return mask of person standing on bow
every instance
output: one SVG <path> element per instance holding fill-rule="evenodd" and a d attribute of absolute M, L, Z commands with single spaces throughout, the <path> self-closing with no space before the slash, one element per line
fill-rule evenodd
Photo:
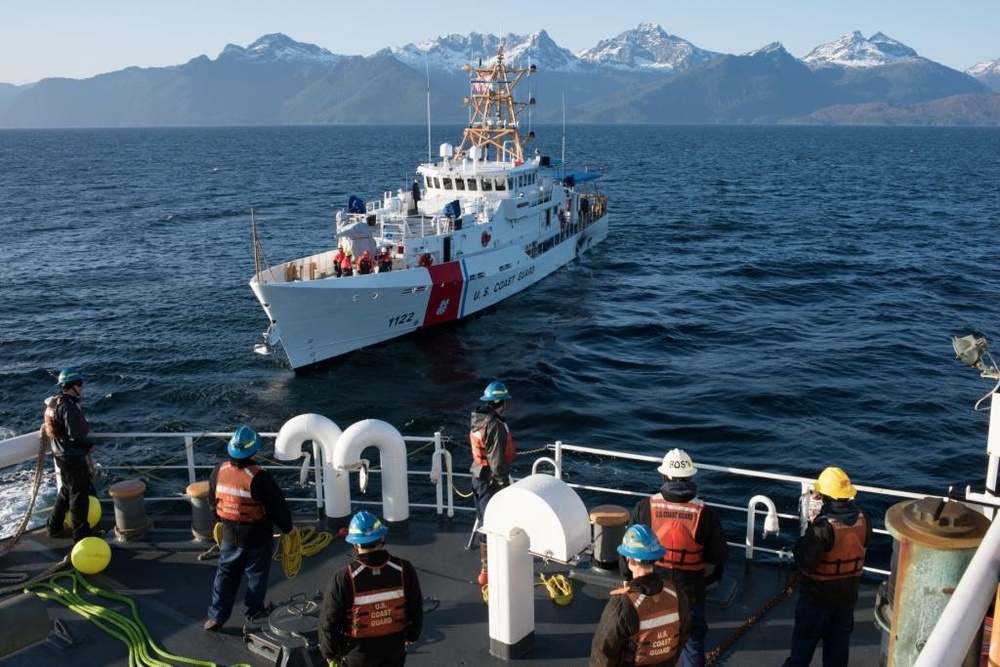
<path fill-rule="evenodd" d="M 338 278 L 342 276 L 342 264 L 345 257 L 343 246 L 339 246 L 333 256 L 333 269 L 335 274 Z"/>
<path fill-rule="evenodd" d="M 320 615 L 319 640 L 321 653 L 327 661 L 335 660 L 340 667 L 396 666 L 405 664 L 407 644 L 417 641 L 421 633 L 423 620 L 423 597 L 416 571 L 408 560 L 389 555 L 384 546 L 388 528 L 371 512 L 361 511 L 352 516 L 346 541 L 355 547 L 357 557 L 331 577 L 324 594 Z"/>
<path fill-rule="evenodd" d="M 366 248 L 362 253 L 358 261 L 358 274 L 363 275 L 372 274 L 374 266 L 369 252 Z"/>
<path fill-rule="evenodd" d="M 390 272 L 392 268 L 392 254 L 388 245 L 382 247 L 377 257 L 377 267 L 379 273 L 383 273 Z"/>
<path fill-rule="evenodd" d="M 347 251 L 341 262 L 341 271 L 342 277 L 354 276 L 353 254 L 351 251 Z"/>
<path fill-rule="evenodd" d="M 822 505 L 818 515 L 811 521 L 793 548 L 794 559 L 802 574 L 791 642 L 791 655 L 784 663 L 784 667 L 804 667 L 810 664 L 818 643 L 823 640 L 823 667 L 846 667 L 849 660 L 849 643 L 854 624 L 854 608 L 857 601 L 867 545 L 872 535 L 872 528 L 867 516 L 855 503 L 856 490 L 845 471 L 836 467 L 828 467 L 819 475 L 813 490 L 821 495 Z"/>
<path fill-rule="evenodd" d="M 690 632 L 684 646 L 680 665 L 684 667 L 702 667 L 705 663 L 705 639 L 708 629 L 705 616 L 706 586 L 721 579 L 727 556 L 727 545 L 720 518 L 714 510 L 697 497 L 697 487 L 691 478 L 698 472 L 687 452 L 674 448 L 665 455 L 658 469 L 663 481 L 659 492 L 637 503 L 631 515 L 631 524 L 648 524 L 665 550 L 665 555 L 655 564 L 661 576 L 674 582 L 687 596 L 690 610 Z M 623 562 L 620 568 L 626 580 L 632 575 Z M 706 576 L 707 566 L 712 566 L 711 574 Z"/>
<path fill-rule="evenodd" d="M 504 419 L 507 403 L 511 396 L 505 385 L 498 380 L 489 384 L 480 398 L 481 402 L 471 414 L 470 440 L 472 453 L 472 487 L 476 509 L 478 527 L 483 526 L 486 507 L 495 493 L 510 484 L 509 468 L 515 457 L 516 450 L 511 431 Z M 481 585 L 488 584 L 487 540 L 485 535 L 479 534 L 481 569 L 476 581 Z"/>
<path fill-rule="evenodd" d="M 666 552 L 655 535 L 646 525 L 638 524 L 629 527 L 616 551 L 625 559 L 632 577 L 625 587 L 613 591 L 603 612 L 592 643 L 589 667 L 611 667 L 641 665 L 651 667 L 673 667 L 677 662 L 689 631 L 688 606 L 686 595 L 675 587 L 673 583 L 664 581 L 657 572 L 655 564 Z"/>
<path fill-rule="evenodd" d="M 241 580 L 245 577 L 247 582 L 244 615 L 247 623 L 265 610 L 265 601 L 273 551 L 273 528 L 275 524 L 287 536 L 294 528 L 290 511 L 282 491 L 272 476 L 252 458 L 262 445 L 259 434 L 247 426 L 241 426 L 230 439 L 227 449 L 229 458 L 214 467 L 209 479 L 209 499 L 216 516 L 223 526 L 218 565 L 204 629 L 210 632 L 218 630 L 229 619 Z"/>
<path fill-rule="evenodd" d="M 103 534 L 88 524 L 89 496 L 95 494 L 88 456 L 95 447 L 88 438 L 90 427 L 83 407 L 80 403 L 84 385 L 84 376 L 78 367 L 70 366 L 62 369 L 58 378 L 60 393 L 47 399 L 40 435 L 49 439 L 50 449 L 54 456 L 60 481 L 60 488 L 51 514 L 47 523 L 47 530 L 50 537 L 58 537 L 63 533 L 67 511 L 71 514 L 72 538 L 76 543 L 88 536 Z"/>

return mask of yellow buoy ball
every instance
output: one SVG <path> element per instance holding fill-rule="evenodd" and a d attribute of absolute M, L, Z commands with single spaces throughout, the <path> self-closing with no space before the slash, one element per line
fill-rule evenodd
<path fill-rule="evenodd" d="M 100 521 L 102 514 L 102 508 L 99 499 L 95 496 L 89 496 L 88 516 L 87 519 L 89 526 L 93 527 L 97 526 Z M 64 525 L 67 529 L 71 528 L 71 513 L 67 513 Z"/>
<path fill-rule="evenodd" d="M 73 548 L 71 554 L 71 561 L 76 570 L 84 574 L 96 574 L 104 570 L 110 562 L 111 556 L 111 550 L 109 544 L 104 540 L 94 535 L 80 540 Z"/>

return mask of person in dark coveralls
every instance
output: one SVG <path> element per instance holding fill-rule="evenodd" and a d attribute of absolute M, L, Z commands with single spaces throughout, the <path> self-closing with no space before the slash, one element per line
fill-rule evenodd
<path fill-rule="evenodd" d="M 265 611 L 265 601 L 273 551 L 273 528 L 275 524 L 285 534 L 291 533 L 294 527 L 284 494 L 272 476 L 252 458 L 262 445 L 259 434 L 247 426 L 240 426 L 227 444 L 229 459 L 216 465 L 209 478 L 209 498 L 216 517 L 223 523 L 223 535 L 211 601 L 204 626 L 205 631 L 214 632 L 224 625 L 230 616 L 241 579 L 245 576 L 247 584 L 244 601 L 245 605 L 244 615 L 247 622 Z"/>
<path fill-rule="evenodd" d="M 60 537 L 64 532 L 66 514 L 70 511 L 73 541 L 77 542 L 88 536 L 103 534 L 88 524 L 89 495 L 95 495 L 88 457 L 94 446 L 88 438 L 90 427 L 83 407 L 80 403 L 84 385 L 84 376 L 78 367 L 70 366 L 62 369 L 58 378 L 60 393 L 47 399 L 40 436 L 50 439 L 50 447 L 55 459 L 61 484 L 53 509 L 47 523 L 47 530 L 50 537 Z"/>
<path fill-rule="evenodd" d="M 706 586 L 721 579 L 727 556 L 727 545 L 720 518 L 714 510 L 697 497 L 697 487 L 691 478 L 698 472 L 688 454 L 681 449 L 673 449 L 667 453 L 658 469 L 664 479 L 659 492 L 638 502 L 632 512 L 630 523 L 649 525 L 665 549 L 665 555 L 655 564 L 661 576 L 672 581 L 687 596 L 690 614 L 690 632 L 684 646 L 680 664 L 684 667 L 702 667 L 705 663 L 705 637 L 708 629 L 705 614 Z M 622 573 L 626 580 L 632 575 L 622 563 Z M 712 565 L 711 573 L 706 577 L 707 565 Z"/>
<path fill-rule="evenodd" d="M 505 385 L 498 380 L 489 384 L 480 398 L 481 402 L 471 414 L 470 440 L 472 453 L 472 487 L 476 509 L 478 526 L 483 526 L 486 507 L 493 496 L 500 490 L 510 484 L 509 467 L 517 454 L 511 431 L 504 419 L 507 403 L 511 396 Z M 487 539 L 485 535 L 479 534 L 481 570 L 477 580 L 480 585 L 486 585 L 488 581 Z"/>
<path fill-rule="evenodd" d="M 340 667 L 391 667 L 405 664 L 406 645 L 419 639 L 423 620 L 423 598 L 416 571 L 408 560 L 389 555 L 384 546 L 388 529 L 376 516 L 364 510 L 352 516 L 346 541 L 355 546 L 357 558 L 336 572 L 331 578 L 325 592 L 320 614 L 319 637 L 321 653 L 326 661 L 337 660 Z"/>
<path fill-rule="evenodd" d="M 823 640 L 823 667 L 847 667 L 849 659 L 849 643 L 854 624 L 854 608 L 857 601 L 867 545 L 871 537 L 872 528 L 867 516 L 855 503 L 856 490 L 845 471 L 836 467 L 828 467 L 819 476 L 813 490 L 822 496 L 822 507 L 795 545 L 793 551 L 795 561 L 802 574 L 791 642 L 791 655 L 784 663 L 784 667 L 805 667 L 811 663 L 817 645 Z"/>
<path fill-rule="evenodd" d="M 678 661 L 689 630 L 688 607 L 686 595 L 671 583 L 663 580 L 656 570 L 655 564 L 666 552 L 655 535 L 646 525 L 638 524 L 630 527 L 624 534 L 622 544 L 617 547 L 618 552 L 625 558 L 632 577 L 626 586 L 611 592 L 611 596 L 603 612 L 592 643 L 589 667 L 611 667 L 640 665 L 651 667 L 674 667 Z"/>

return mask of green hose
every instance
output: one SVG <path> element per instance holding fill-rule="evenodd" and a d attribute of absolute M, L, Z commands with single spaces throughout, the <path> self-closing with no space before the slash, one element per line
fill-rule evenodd
<path fill-rule="evenodd" d="M 217 667 L 216 663 L 170 654 L 156 644 L 140 617 L 137 606 L 130 598 L 98 588 L 86 580 L 78 571 L 57 573 L 49 579 L 26 587 L 24 592 L 32 592 L 44 599 L 57 602 L 94 623 L 98 628 L 125 644 L 129 651 L 129 667 L 174 667 L 178 663 L 208 667 Z M 81 587 L 92 595 L 127 604 L 131 611 L 131 619 L 111 608 L 86 600 L 81 593 Z M 57 581 L 65 578 L 71 580 L 69 584 L 63 586 Z"/>

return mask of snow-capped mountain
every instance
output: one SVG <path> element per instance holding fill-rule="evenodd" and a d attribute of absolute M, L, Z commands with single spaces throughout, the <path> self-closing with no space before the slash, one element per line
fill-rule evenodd
<path fill-rule="evenodd" d="M 981 62 L 965 70 L 965 73 L 977 78 L 989 74 L 1000 76 L 1000 59 L 997 60 Z"/>
<path fill-rule="evenodd" d="M 333 65 L 340 61 L 344 56 L 334 54 L 327 50 L 315 45 L 298 42 L 280 33 L 275 33 L 262 36 L 246 48 L 228 43 L 219 56 L 219 60 L 226 60 L 248 62 L 280 62 L 291 63 Z"/>
<path fill-rule="evenodd" d="M 832 66 L 846 68 L 865 68 L 889 64 L 907 58 L 918 58 L 916 51 L 879 31 L 870 38 L 865 38 L 860 31 L 854 31 L 835 41 L 818 46 L 802 59 L 812 69 Z"/>
<path fill-rule="evenodd" d="M 600 41 L 595 47 L 582 51 L 577 54 L 581 60 L 600 65 L 626 69 L 643 69 L 663 71 L 683 70 L 710 60 L 720 54 L 698 48 L 686 40 L 668 33 L 655 23 L 641 23 L 637 28 L 623 32 L 614 38 Z"/>
<path fill-rule="evenodd" d="M 496 54 L 501 38 L 491 35 L 472 33 L 468 35 L 450 34 L 437 39 L 423 41 L 389 49 L 390 53 L 402 62 L 420 71 L 427 67 L 436 71 L 457 72 L 464 64 L 474 64 L 481 60 L 486 63 Z M 567 49 L 558 46 L 544 29 L 530 35 L 517 35 L 510 32 L 502 39 L 507 62 L 519 66 L 543 63 L 546 71 L 575 71 L 580 65 L 578 59 Z"/>
<path fill-rule="evenodd" d="M 966 70 L 965 73 L 985 84 L 995 91 L 1000 91 L 1000 59 L 982 62 L 975 65 Z"/>

